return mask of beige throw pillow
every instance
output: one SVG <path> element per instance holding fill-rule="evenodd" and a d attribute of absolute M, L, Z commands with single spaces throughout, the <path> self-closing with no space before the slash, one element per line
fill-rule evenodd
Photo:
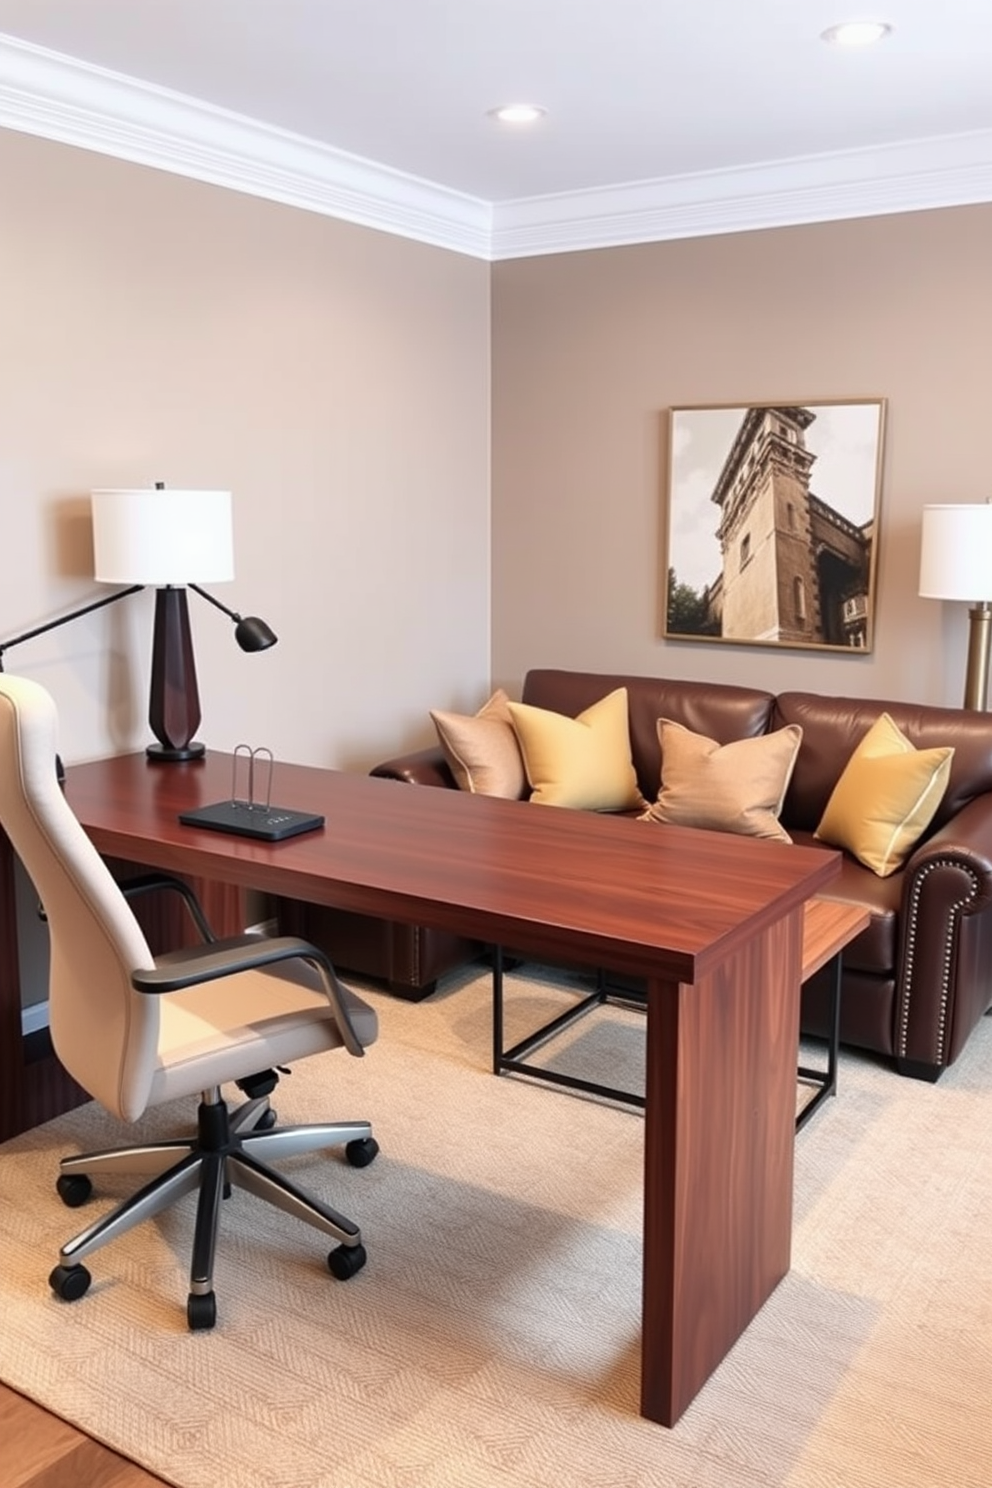
<path fill-rule="evenodd" d="M 599 811 L 620 811 L 644 805 L 632 762 L 628 720 L 627 691 L 621 687 L 603 698 L 574 718 L 527 704 L 509 702 L 509 709 L 532 790 L 531 800 L 543 804 Z"/>
<path fill-rule="evenodd" d="M 527 781 L 516 735 L 512 726 L 507 694 L 498 688 L 475 716 L 468 716 L 450 712 L 431 710 L 431 716 L 442 748 L 459 788 L 472 793 L 518 799 L 527 794 Z"/>
<path fill-rule="evenodd" d="M 954 751 L 952 746 L 917 750 L 886 713 L 882 713 L 853 752 L 829 799 L 815 836 L 829 845 L 845 849 L 879 876 L 888 876 L 901 867 L 933 817 L 946 790 Z"/>
<path fill-rule="evenodd" d="M 641 819 L 774 839 L 785 842 L 792 841 L 778 820 L 803 734 L 799 725 L 790 725 L 768 735 L 734 741 L 723 746 L 672 721 L 659 718 L 657 726 L 662 757 L 660 794 Z"/>

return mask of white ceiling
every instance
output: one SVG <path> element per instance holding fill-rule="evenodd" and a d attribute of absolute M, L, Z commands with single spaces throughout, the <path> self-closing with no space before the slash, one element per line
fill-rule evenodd
<path fill-rule="evenodd" d="M 378 0 L 0 0 L 0 125 L 58 138 L 490 257 L 992 199 L 992 0 Z M 831 23 L 867 16 L 891 22 L 894 32 L 874 49 L 852 51 L 826 46 L 818 36 Z M 486 110 L 517 100 L 542 104 L 548 116 L 529 131 L 497 126 Z"/>

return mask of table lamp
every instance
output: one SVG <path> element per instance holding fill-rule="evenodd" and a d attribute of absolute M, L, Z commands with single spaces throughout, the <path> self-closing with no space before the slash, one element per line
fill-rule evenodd
<path fill-rule="evenodd" d="M 206 747 L 192 738 L 201 718 L 185 591 L 186 585 L 235 622 L 235 639 L 247 653 L 269 649 L 278 638 L 265 621 L 256 616 L 242 617 L 193 581 L 210 577 L 217 581 L 233 578 L 230 492 L 222 491 L 167 490 L 162 482 L 150 490 L 103 490 L 91 492 L 96 578 L 104 583 L 124 582 L 129 586 L 0 642 L 0 673 L 5 651 L 138 592 L 152 583 L 157 587 L 149 710 L 149 722 L 158 743 L 147 748 L 151 760 L 182 761 L 202 757 Z"/>
<path fill-rule="evenodd" d="M 278 638 L 257 616 L 244 619 L 198 586 L 204 581 L 227 581 L 234 578 L 230 491 L 168 489 L 159 482 L 153 489 L 94 490 L 91 494 L 96 579 L 101 582 L 156 587 L 149 709 L 149 725 L 158 742 L 147 749 L 150 759 L 168 762 L 184 761 L 201 757 L 206 747 L 193 738 L 201 716 L 186 593 L 187 584 L 236 622 L 236 638 L 244 651 L 266 650 Z"/>
<path fill-rule="evenodd" d="M 992 505 L 986 504 L 928 505 L 923 510 L 919 591 L 921 596 L 969 603 L 969 638 L 964 707 L 973 710 L 986 710 L 988 698 L 990 643 L 992 634 Z"/>

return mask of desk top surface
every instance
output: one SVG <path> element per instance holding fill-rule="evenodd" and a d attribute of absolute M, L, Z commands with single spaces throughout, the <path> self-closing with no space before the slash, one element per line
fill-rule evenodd
<path fill-rule="evenodd" d="M 232 792 L 232 756 L 209 751 L 204 760 L 181 764 L 150 763 L 144 754 L 125 755 L 68 768 L 66 796 L 100 852 L 130 861 L 368 914 L 446 929 L 534 953 L 691 982 L 751 936 L 823 889 L 839 870 L 839 855 L 832 851 L 469 795 L 345 772 L 275 763 L 271 788 L 272 805 L 324 814 L 323 829 L 271 844 L 181 825 L 178 812 L 226 799 Z"/>

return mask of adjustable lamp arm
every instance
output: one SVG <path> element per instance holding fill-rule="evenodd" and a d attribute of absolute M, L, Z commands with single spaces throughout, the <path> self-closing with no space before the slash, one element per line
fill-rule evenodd
<path fill-rule="evenodd" d="M 136 584 L 108 596 L 92 602 L 65 615 L 20 634 L 0 644 L 0 672 L 3 672 L 3 656 L 6 651 L 26 641 L 34 638 L 92 612 L 138 592 L 147 586 Z"/>
<path fill-rule="evenodd" d="M 267 649 L 276 643 L 278 638 L 265 621 L 256 616 L 243 617 L 227 606 L 196 583 L 191 583 L 187 586 L 236 623 L 235 636 L 240 648 L 248 653 Z"/>
<path fill-rule="evenodd" d="M 201 718 L 186 600 L 185 587 L 191 588 L 235 622 L 235 639 L 244 652 L 259 652 L 276 644 L 277 637 L 265 621 L 255 616 L 241 617 L 197 584 L 157 584 L 149 710 L 149 723 L 158 743 L 148 746 L 149 758 L 176 762 L 200 758 L 205 747 L 192 739 Z M 149 585 L 136 583 L 0 643 L 0 674 L 3 670 L 3 655 L 8 649 L 141 591 Z"/>

